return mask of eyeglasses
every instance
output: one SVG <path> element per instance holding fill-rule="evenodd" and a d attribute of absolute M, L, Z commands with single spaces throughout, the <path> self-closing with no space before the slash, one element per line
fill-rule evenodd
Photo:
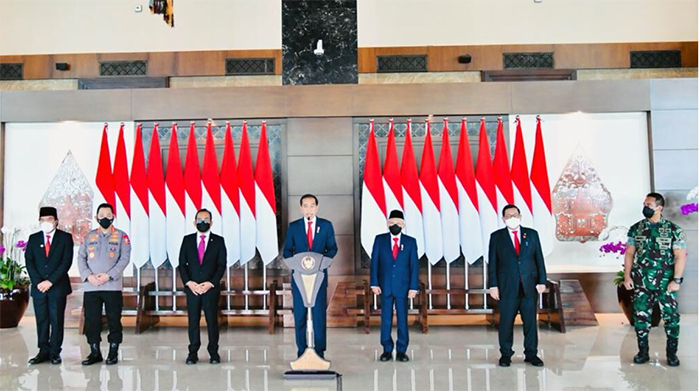
<path fill-rule="evenodd" d="M 210 219 L 206 218 L 208 219 L 198 219 L 197 218 L 196 223 L 210 223 Z"/>
<path fill-rule="evenodd" d="M 504 215 L 505 219 L 515 218 L 519 218 L 522 216 L 519 214 L 512 214 L 510 215 Z"/>

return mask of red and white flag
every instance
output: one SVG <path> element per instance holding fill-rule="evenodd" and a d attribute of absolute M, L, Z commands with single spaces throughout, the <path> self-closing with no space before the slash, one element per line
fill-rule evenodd
<path fill-rule="evenodd" d="M 367 144 L 364 173 L 363 182 L 361 208 L 361 244 L 367 255 L 371 257 L 374 242 L 376 235 L 387 232 L 387 212 L 383 181 L 374 131 L 374 120 L 370 120 L 370 132 Z"/>
<path fill-rule="evenodd" d="M 509 204 L 514 204 L 513 187 L 510 172 L 510 166 L 508 160 L 508 154 L 504 137 L 502 118 L 498 117 L 498 121 L 496 146 L 493 164 L 493 169 L 496 187 L 497 211 L 500 213 L 505 206 Z M 498 219 L 500 229 L 506 226 L 502 219 Z"/>
<path fill-rule="evenodd" d="M 521 225 L 527 227 L 534 227 L 533 223 L 532 206 L 531 185 L 528 171 L 528 167 L 520 118 L 516 117 L 516 134 L 513 152 L 511 170 L 511 176 L 513 184 L 514 198 L 514 204 L 520 208 L 522 218 Z"/>
<path fill-rule="evenodd" d="M 404 217 L 406 224 L 405 233 L 414 238 L 417 243 L 418 257 L 421 258 L 425 253 L 425 246 L 423 229 L 422 206 L 421 190 L 418 176 L 417 165 L 411 138 L 412 125 L 410 119 L 408 119 L 401 166 L 401 183 L 403 195 Z"/>
<path fill-rule="evenodd" d="M 177 124 L 173 122 L 171 133 L 171 138 L 167 157 L 166 178 L 167 191 L 165 195 L 166 201 L 166 211 L 167 233 L 166 239 L 168 258 L 173 269 L 179 265 L 179 257 L 180 249 L 186 230 L 185 214 L 186 214 L 184 181 L 181 163 L 179 146 L 177 139 Z"/>
<path fill-rule="evenodd" d="M 152 265 L 156 268 L 162 265 L 168 257 L 167 252 L 167 240 L 166 201 L 165 181 L 158 132 L 158 124 L 156 123 L 154 127 L 149 150 L 148 167 L 147 175 L 148 179 L 149 228 L 150 238 L 150 256 Z"/>
<path fill-rule="evenodd" d="M 460 238 L 461 249 L 466 261 L 471 264 L 478 260 L 483 254 L 483 249 L 481 225 L 479 214 L 479 207 L 476 183 L 472 158 L 468 136 L 466 117 L 462 120 L 456 167 L 457 188 L 458 192 L 459 204 Z"/>
<path fill-rule="evenodd" d="M 130 179 L 131 187 L 131 223 L 131 236 L 137 240 L 132 240 L 131 259 L 136 267 L 140 268 L 148 262 L 149 258 L 149 217 L 148 186 L 142 137 L 142 124 L 137 125 Z"/>
<path fill-rule="evenodd" d="M 386 153 L 383 172 L 383 180 L 386 203 L 387 219 L 392 210 L 397 210 L 403 211 L 403 198 L 400 173 L 394 131 L 394 123 L 392 118 L 389 124 L 390 126 Z"/>
<path fill-rule="evenodd" d="M 219 176 L 219 170 L 211 127 L 211 122 L 208 122 L 203 165 L 202 172 L 202 182 L 203 186 L 202 199 L 202 207 L 210 211 L 212 215 L 212 220 L 211 231 L 219 235 L 222 235 L 221 198 L 221 188 Z"/>
<path fill-rule="evenodd" d="M 239 212 L 240 214 L 238 176 L 236 166 L 235 153 L 230 124 L 227 120 L 224 142 L 224 149 L 222 161 L 220 179 L 222 191 L 221 204 L 222 208 L 223 234 L 227 250 L 227 266 L 233 266 L 240 258 L 241 253 L 240 246 L 240 223 Z"/>
<path fill-rule="evenodd" d="M 488 254 L 490 236 L 499 226 L 499 214 L 497 210 L 497 205 L 495 183 L 489 143 L 486 132 L 485 119 L 482 117 L 480 126 L 479 143 L 479 149 L 476 167 L 476 178 L 479 209 L 479 213 L 482 231 L 482 242 L 485 263 L 489 261 Z"/>
<path fill-rule="evenodd" d="M 187 148 L 184 172 L 185 198 L 185 216 L 186 221 L 194 221 L 198 210 L 202 208 L 202 185 L 197 146 L 195 131 L 195 124 L 191 121 Z M 186 233 L 192 233 L 196 232 L 196 227 L 192 224 L 185 224 Z"/>
<path fill-rule="evenodd" d="M 279 248 L 277 231 L 276 202 L 266 129 L 266 122 L 262 121 L 261 132 L 255 168 L 255 194 L 256 198 L 255 202 L 256 212 L 256 246 L 259 252 L 264 265 L 266 265 L 273 261 L 279 254 Z"/>
<path fill-rule="evenodd" d="M 443 256 L 448 264 L 460 257 L 460 232 L 459 221 L 458 194 L 456 184 L 455 173 L 450 146 L 448 128 L 448 118 L 443 119 L 442 145 L 438 165 L 438 180 L 443 241 Z"/>
<path fill-rule="evenodd" d="M 130 237 L 131 202 L 130 201 L 131 189 L 129 179 L 129 173 L 126 146 L 124 138 L 124 126 L 123 122 L 120 126 L 113 171 L 116 196 L 115 212 L 116 218 L 114 223 L 115 227 L 123 231 Z"/>
<path fill-rule="evenodd" d="M 240 260 L 241 267 L 255 257 L 256 251 L 256 221 L 255 186 L 251 156 L 246 121 L 243 124 L 241 145 L 237 172 L 239 181 L 240 197 L 240 245 L 241 249 Z"/>
<path fill-rule="evenodd" d="M 430 122 L 426 118 L 426 136 L 420 171 L 420 179 L 423 219 L 423 224 L 425 243 L 425 252 L 428 259 L 433 266 L 443 258 L 443 237 L 440 208 L 440 196 L 434 155 L 430 130 Z"/>
<path fill-rule="evenodd" d="M 95 184 L 98 191 L 95 194 L 94 202 L 95 208 L 91 213 L 96 213 L 97 206 L 105 202 L 115 206 L 115 194 L 114 181 L 112 169 L 111 158 L 108 142 L 108 136 L 107 132 L 108 124 L 104 123 L 101 145 L 95 179 Z M 97 226 L 96 221 L 92 221 L 96 228 Z"/>
<path fill-rule="evenodd" d="M 538 115 L 537 122 L 535 144 L 531 171 L 533 216 L 534 220 L 534 227 L 538 232 L 540 239 L 543 255 L 546 256 L 552 252 L 554 244 L 555 230 L 555 222 L 552 211 L 550 186 L 546 161 L 546 156 L 543 139 L 541 125 L 541 120 Z"/>

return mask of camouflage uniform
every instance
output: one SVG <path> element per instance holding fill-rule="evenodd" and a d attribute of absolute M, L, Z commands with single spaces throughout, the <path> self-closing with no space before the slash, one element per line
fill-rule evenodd
<path fill-rule="evenodd" d="M 631 277 L 634 283 L 634 325 L 638 341 L 647 342 L 651 324 L 652 311 L 658 300 L 661 311 L 667 338 L 677 340 L 679 333 L 680 314 L 678 313 L 676 297 L 677 292 L 667 292 L 667 287 L 674 275 L 675 259 L 673 250 L 686 249 L 686 234 L 679 226 L 662 217 L 657 223 L 653 223 L 646 219 L 639 221 L 629 229 L 627 245 L 635 246 L 635 253 L 631 273 Z"/>

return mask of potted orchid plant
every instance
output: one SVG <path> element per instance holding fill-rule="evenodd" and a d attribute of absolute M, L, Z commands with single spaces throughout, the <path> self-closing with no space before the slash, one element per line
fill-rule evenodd
<path fill-rule="evenodd" d="M 27 244 L 24 240 L 19 240 L 20 229 L 14 229 L 2 228 L 3 240 L 0 250 L 0 328 L 9 328 L 16 327 L 24 314 L 29 301 L 29 279 L 26 274 L 26 268 L 23 263 L 24 254 Z"/>
<path fill-rule="evenodd" d="M 627 236 L 628 228 L 624 226 L 613 226 L 603 230 L 597 239 L 607 242 L 600 246 L 599 251 L 601 257 L 614 257 L 618 260 L 622 260 L 622 268 L 616 273 L 613 281 L 617 289 L 618 304 L 631 325 L 634 324 L 633 315 L 633 291 L 627 290 L 624 286 L 624 259 L 627 247 Z M 660 309 L 657 305 L 652 312 L 652 326 L 657 327 L 660 321 Z"/>
<path fill-rule="evenodd" d="M 680 206 L 680 211 L 683 216 L 698 212 L 698 201 L 697 203 L 698 195 L 698 188 L 697 186 L 689 192 L 686 198 L 689 202 Z"/>

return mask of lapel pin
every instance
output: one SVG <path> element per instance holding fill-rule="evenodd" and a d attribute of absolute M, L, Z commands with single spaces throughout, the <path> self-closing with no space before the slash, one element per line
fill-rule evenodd
<path fill-rule="evenodd" d="M 317 235 L 320 231 L 320 227 L 317 227 L 316 231 Z"/>
<path fill-rule="evenodd" d="M 403 251 L 403 245 L 402 243 L 400 249 L 401 247 L 401 251 Z"/>
<path fill-rule="evenodd" d="M 42 248 L 45 246 L 42 244 L 39 246 Z"/>

